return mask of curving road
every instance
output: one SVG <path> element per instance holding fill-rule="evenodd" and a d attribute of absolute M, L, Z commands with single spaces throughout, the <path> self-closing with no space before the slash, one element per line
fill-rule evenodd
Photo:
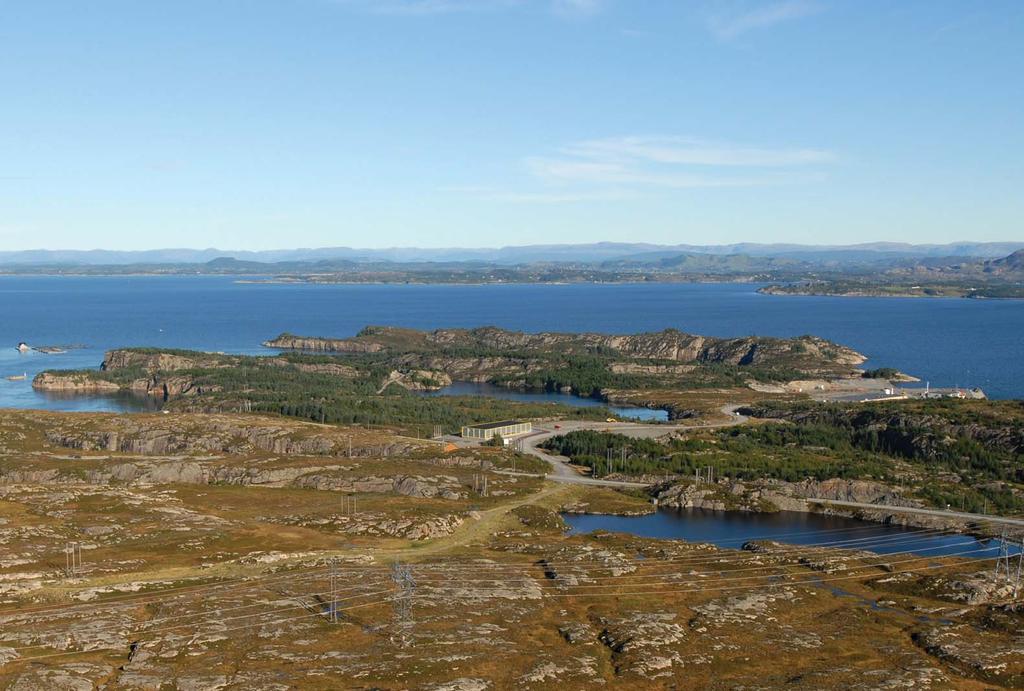
<path fill-rule="evenodd" d="M 636 438 L 656 438 L 674 432 L 690 430 L 728 427 L 746 423 L 748 418 L 737 413 L 738 406 L 727 405 L 721 408 L 722 412 L 730 416 L 729 420 L 721 422 L 685 425 L 681 424 L 650 424 L 627 422 L 560 421 L 536 426 L 531 434 L 520 438 L 523 443 L 522 451 L 547 462 L 553 468 L 546 478 L 558 482 L 615 487 L 647 487 L 648 483 L 600 479 L 582 475 L 569 465 L 566 458 L 548 453 L 536 447 L 543 442 L 552 437 L 576 430 L 590 430 L 612 432 Z"/>
<path fill-rule="evenodd" d="M 749 419 L 736 413 L 737 406 L 723 406 L 722 411 L 731 417 L 729 421 L 692 425 L 645 424 L 641 423 L 568 421 L 538 425 L 532 434 L 522 437 L 523 452 L 546 461 L 553 468 L 546 478 L 556 482 L 626 488 L 647 487 L 648 483 L 600 479 L 582 475 L 568 463 L 566 458 L 548 453 L 536 447 L 547 439 L 570 431 L 586 429 L 613 432 L 636 438 L 656 438 L 672 432 L 706 428 L 720 428 L 746 423 Z M 1024 529 L 1024 519 L 923 508 L 880 505 L 837 500 L 808 498 L 811 502 L 842 507 L 887 511 L 897 513 L 910 513 L 943 518 L 992 523 Z"/>
<path fill-rule="evenodd" d="M 825 499 L 808 498 L 807 501 L 811 503 L 817 503 L 843 507 L 856 508 L 899 513 L 908 513 L 938 517 L 948 519 L 957 519 L 975 522 L 993 523 L 1024 528 L 1024 519 L 953 511 L 948 510 L 882 505 L 849 501 Z"/>

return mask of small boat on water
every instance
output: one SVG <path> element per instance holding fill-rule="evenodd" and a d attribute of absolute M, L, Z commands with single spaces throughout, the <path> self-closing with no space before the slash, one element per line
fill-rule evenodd
<path fill-rule="evenodd" d="M 24 353 L 29 352 L 31 349 L 26 342 L 19 342 L 16 348 L 19 352 Z"/>
<path fill-rule="evenodd" d="M 20 375 L 13 375 L 5 378 L 9 381 L 22 381 L 27 379 L 27 373 Z"/>

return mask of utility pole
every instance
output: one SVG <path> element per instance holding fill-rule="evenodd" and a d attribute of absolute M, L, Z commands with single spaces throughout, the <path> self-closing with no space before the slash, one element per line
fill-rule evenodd
<path fill-rule="evenodd" d="M 474 489 L 480 496 L 487 496 L 487 476 L 481 473 L 474 474 Z"/>
<path fill-rule="evenodd" d="M 337 559 L 331 559 L 329 565 L 330 594 L 329 615 L 329 619 L 331 623 L 338 623 L 338 610 L 337 606 L 338 600 L 338 588 L 340 575 L 338 571 L 338 566 Z"/>
<path fill-rule="evenodd" d="M 412 600 L 416 585 L 415 579 L 411 567 L 402 565 L 399 561 L 392 565 L 391 577 L 396 589 L 396 593 L 392 603 L 399 637 L 402 647 L 406 647 L 408 643 L 408 630 L 411 626 Z"/>
<path fill-rule="evenodd" d="M 352 459 L 352 438 L 350 434 L 348 437 L 348 458 Z"/>
<path fill-rule="evenodd" d="M 1020 591 L 1021 583 L 1022 570 L 1024 570 L 1024 538 L 1022 538 L 1019 544 L 1017 559 L 1016 579 L 1015 577 L 1013 594 L 1014 600 L 1016 600 Z"/>
<path fill-rule="evenodd" d="M 1006 580 L 1010 581 L 1010 564 L 1009 545 L 1006 538 L 1005 528 L 1001 535 L 999 545 L 999 556 L 997 559 L 995 567 L 995 576 L 997 580 L 1001 572 L 1005 574 Z"/>
<path fill-rule="evenodd" d="M 66 544 L 65 551 L 66 565 L 65 572 L 68 577 L 73 577 L 79 575 L 82 570 L 82 561 L 81 544 L 77 542 L 71 542 Z"/>

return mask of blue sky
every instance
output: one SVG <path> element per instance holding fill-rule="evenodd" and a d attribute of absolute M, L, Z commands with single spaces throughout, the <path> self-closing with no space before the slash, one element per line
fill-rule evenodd
<path fill-rule="evenodd" d="M 305 246 L 473 246 L 613 240 L 666 243 L 1022 240 L 1024 232 L 1024 2 L 852 0 L 249 0 L 0 0 L 0 249 L 208 247 L 258 249 Z"/>

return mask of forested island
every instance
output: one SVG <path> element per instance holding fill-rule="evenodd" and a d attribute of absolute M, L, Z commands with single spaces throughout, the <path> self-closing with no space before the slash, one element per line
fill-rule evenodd
<path fill-rule="evenodd" d="M 667 409 L 672 418 L 692 417 L 717 410 L 721 391 L 737 388 L 753 393 L 748 383 L 781 384 L 797 379 L 829 377 L 858 378 L 862 354 L 814 336 L 786 339 L 755 337 L 723 339 L 690 335 L 675 330 L 626 336 L 551 333 L 527 334 L 492 327 L 422 331 L 392 327 L 368 327 L 352 338 L 321 338 L 281 334 L 264 345 L 285 352 L 271 357 L 250 357 L 175 350 L 137 348 L 108 351 L 100 370 L 50 371 L 39 374 L 33 384 L 39 390 L 91 394 L 132 393 L 164 399 L 174 408 L 209 411 L 247 410 L 278 413 L 318 421 L 401 425 L 422 435 L 439 423 L 452 431 L 469 422 L 534 414 L 607 417 L 607 410 L 536 406 L 493 399 L 418 396 L 413 392 L 439 389 L 455 381 L 486 382 L 513 389 L 570 392 L 577 395 Z M 677 395 L 687 388 L 704 394 L 703 402 Z"/>

